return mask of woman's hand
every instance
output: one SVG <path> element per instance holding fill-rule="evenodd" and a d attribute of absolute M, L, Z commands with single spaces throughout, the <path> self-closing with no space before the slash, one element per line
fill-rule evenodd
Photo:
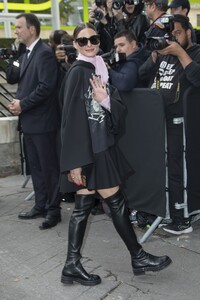
<path fill-rule="evenodd" d="M 94 100 L 98 102 L 99 103 L 106 99 L 108 96 L 106 89 L 106 84 L 102 84 L 101 78 L 99 76 L 93 75 L 91 79 L 90 80 L 91 85 L 93 89 L 93 96 Z"/>
<path fill-rule="evenodd" d="M 70 170 L 70 174 L 72 179 L 74 183 L 78 185 L 78 186 L 83 185 L 82 179 L 81 176 L 82 168 L 78 168 Z"/>

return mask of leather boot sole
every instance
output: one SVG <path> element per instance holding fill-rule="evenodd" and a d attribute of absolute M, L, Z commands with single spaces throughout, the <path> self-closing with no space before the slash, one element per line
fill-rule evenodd
<path fill-rule="evenodd" d="M 65 284 L 74 284 L 72 283 L 77 282 L 81 284 L 81 285 L 88 286 L 93 286 L 101 283 L 101 278 L 99 278 L 96 280 L 89 281 L 81 279 L 82 278 L 78 278 L 74 276 L 66 276 L 62 275 L 61 278 L 61 282 Z"/>
<path fill-rule="evenodd" d="M 133 267 L 133 272 L 135 276 L 144 275 L 146 271 L 147 272 L 150 271 L 155 272 L 160 271 L 164 269 L 169 266 L 172 262 L 173 261 L 169 258 L 161 264 L 157 266 L 147 266 L 134 269 Z"/>

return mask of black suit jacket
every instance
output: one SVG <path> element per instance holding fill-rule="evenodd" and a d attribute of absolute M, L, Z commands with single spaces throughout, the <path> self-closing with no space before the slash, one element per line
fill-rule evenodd
<path fill-rule="evenodd" d="M 23 133 L 38 134 L 56 130 L 59 126 L 59 115 L 57 91 L 57 81 L 58 69 L 56 59 L 51 48 L 40 40 L 39 40 L 33 49 L 26 63 L 24 65 L 24 53 L 20 58 L 20 75 L 18 83 L 18 88 L 16 96 L 20 101 L 22 112 L 20 115 L 20 120 Z"/>

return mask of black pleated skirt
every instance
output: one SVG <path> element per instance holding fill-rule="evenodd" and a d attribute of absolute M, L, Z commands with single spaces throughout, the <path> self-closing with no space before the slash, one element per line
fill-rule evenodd
<path fill-rule="evenodd" d="M 88 190 L 92 190 L 105 189 L 113 187 L 118 186 L 125 182 L 128 177 L 134 174 L 134 170 L 132 166 L 128 162 L 118 147 L 114 146 L 116 147 L 111 147 L 104 151 L 96 154 L 94 154 L 94 163 L 83 167 L 82 170 L 82 175 L 86 175 L 86 187 Z M 68 182 L 66 173 L 61 175 L 60 188 L 62 193 L 74 192 L 84 188 L 83 186 L 77 186 L 76 184 Z"/>

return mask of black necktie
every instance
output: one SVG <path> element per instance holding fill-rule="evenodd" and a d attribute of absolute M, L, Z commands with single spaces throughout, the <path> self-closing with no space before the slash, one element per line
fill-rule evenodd
<path fill-rule="evenodd" d="M 26 60 L 28 60 L 30 51 L 29 49 L 26 49 Z"/>
<path fill-rule="evenodd" d="M 25 68 L 28 61 L 28 57 L 29 59 L 28 55 L 30 52 L 29 48 L 28 50 L 27 48 L 23 58 L 21 66 L 21 74 Z"/>

